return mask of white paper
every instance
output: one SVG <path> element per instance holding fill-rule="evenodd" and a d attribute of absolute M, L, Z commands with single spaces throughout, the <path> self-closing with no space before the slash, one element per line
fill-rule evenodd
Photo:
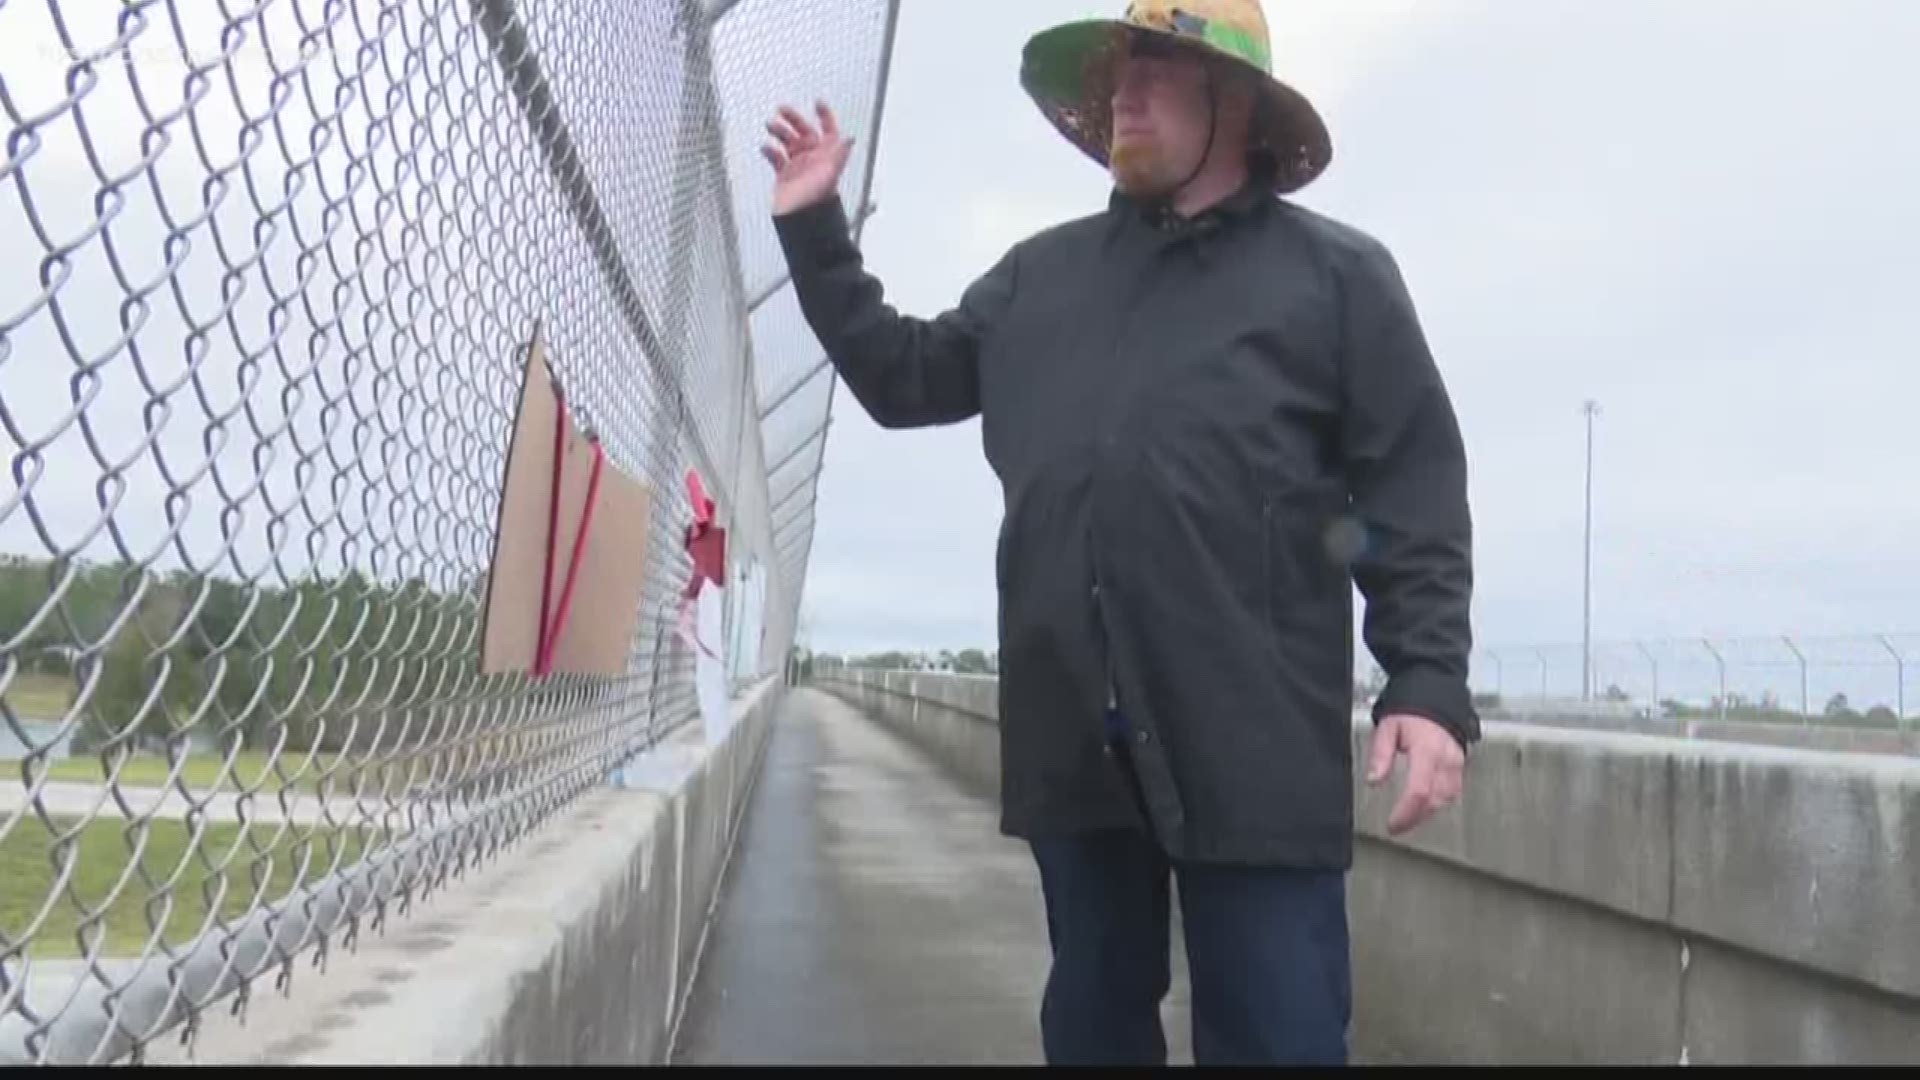
<path fill-rule="evenodd" d="M 723 624 L 726 599 L 723 590 L 710 583 L 701 590 L 696 602 L 696 631 L 700 642 L 717 655 L 711 656 L 704 650 L 696 650 L 696 692 L 708 743 L 717 744 L 725 735 L 730 725 L 730 702 L 726 674 L 726 643 Z"/>
<path fill-rule="evenodd" d="M 732 643 L 729 652 L 731 681 L 737 686 L 754 681 L 762 674 L 760 653 L 764 628 L 765 575 L 761 573 L 758 559 L 749 561 L 736 580 L 733 599 L 734 610 Z"/>

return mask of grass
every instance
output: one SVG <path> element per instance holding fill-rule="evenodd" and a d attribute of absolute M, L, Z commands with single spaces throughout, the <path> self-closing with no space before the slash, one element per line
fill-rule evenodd
<path fill-rule="evenodd" d="M 150 822 L 140 862 L 154 881 L 165 882 L 178 874 L 171 888 L 172 911 L 156 902 L 152 918 L 166 917 L 161 937 L 170 945 L 182 945 L 206 928 L 209 896 L 220 897 L 220 914 L 233 920 L 253 907 L 257 874 L 268 879 L 262 902 L 281 899 L 300 881 L 310 882 L 326 875 L 337 860 L 342 869 L 357 861 L 365 843 L 359 831 L 290 826 L 271 848 L 279 826 L 253 826 L 244 839 L 237 824 L 209 825 L 195 850 L 193 837 L 184 821 L 160 820 Z M 127 822 L 115 819 L 90 822 L 78 835 L 74 877 L 28 945 L 29 955 L 46 960 L 82 956 L 77 931 L 83 911 L 96 909 L 112 892 L 130 861 L 134 836 Z M 0 934 L 17 943 L 28 931 L 58 880 L 51 833 L 39 819 L 28 815 L 0 838 Z M 102 932 L 105 956 L 139 956 L 152 934 L 147 908 L 155 893 L 147 880 L 133 872 L 90 934 Z M 75 823 L 56 819 L 56 827 L 65 832 Z"/>
<path fill-rule="evenodd" d="M 218 754 L 191 754 L 186 757 L 180 776 L 188 790 L 237 792 L 247 787 L 269 797 L 285 789 L 317 796 L 322 777 L 332 768 L 330 798 L 350 799 L 356 782 L 365 796 L 397 795 L 411 785 L 428 783 L 435 774 L 435 752 L 382 753 L 376 764 L 361 754 L 342 755 L 318 753 L 307 763 L 305 751 L 285 751 L 279 755 L 283 772 L 293 779 L 289 782 L 273 770 L 273 754 L 261 751 L 241 751 L 235 756 L 230 773 L 221 781 L 224 757 Z M 121 765 L 118 783 L 123 788 L 153 788 L 169 786 L 170 763 L 164 755 L 134 754 Z M 109 774 L 98 755 L 82 754 L 46 764 L 49 780 L 74 783 L 103 784 Z M 481 766 L 469 755 L 461 755 L 450 768 L 468 772 Z M 443 772 L 437 779 L 444 784 L 451 778 Z"/>
<path fill-rule="evenodd" d="M 71 705 L 75 694 L 75 687 L 71 678 L 65 676 L 23 672 L 16 675 L 5 691 L 6 702 L 16 715 L 25 719 L 56 720 L 64 716 Z"/>

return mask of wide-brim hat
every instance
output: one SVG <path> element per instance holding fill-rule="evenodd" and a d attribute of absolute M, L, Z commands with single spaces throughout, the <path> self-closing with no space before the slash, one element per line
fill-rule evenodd
<path fill-rule="evenodd" d="M 1282 194 L 1302 189 L 1325 170 L 1331 158 L 1331 139 L 1324 121 L 1308 99 L 1273 75 L 1267 23 L 1258 0 L 1133 0 L 1120 20 L 1078 20 L 1033 35 L 1024 49 L 1020 83 L 1060 134 L 1105 168 L 1111 144 L 1111 91 L 1116 62 L 1128 55 L 1139 35 L 1151 35 L 1164 44 L 1185 48 L 1252 72 L 1265 102 L 1250 136 L 1250 149 L 1267 152 L 1274 166 L 1273 187 Z"/>

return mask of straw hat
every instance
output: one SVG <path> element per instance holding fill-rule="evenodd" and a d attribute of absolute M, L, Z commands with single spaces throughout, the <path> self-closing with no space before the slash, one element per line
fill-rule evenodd
<path fill-rule="evenodd" d="M 1302 189 L 1324 171 L 1331 158 L 1331 139 L 1322 118 L 1305 96 L 1273 77 L 1268 29 L 1259 0 L 1132 0 L 1121 19 L 1077 21 L 1045 30 L 1030 39 L 1023 52 L 1021 82 L 1047 119 L 1070 141 L 1104 167 L 1110 146 L 1112 81 L 1115 64 L 1141 35 L 1236 65 L 1257 76 L 1264 107 L 1257 111 L 1250 149 L 1263 150 L 1273 158 L 1275 191 L 1284 194 Z"/>

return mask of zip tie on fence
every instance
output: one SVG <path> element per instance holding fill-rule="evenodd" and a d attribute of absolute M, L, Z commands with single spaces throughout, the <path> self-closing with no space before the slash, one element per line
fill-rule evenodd
<path fill-rule="evenodd" d="M 707 494 L 696 471 L 688 470 L 685 483 L 695 516 L 685 531 L 684 544 L 693 561 L 693 568 L 683 592 L 677 620 L 677 632 L 684 641 L 709 657 L 717 659 L 717 653 L 700 640 L 694 617 L 694 606 L 705 581 L 711 581 L 718 587 L 724 587 L 725 569 L 725 529 L 714 523 L 715 503 Z"/>

